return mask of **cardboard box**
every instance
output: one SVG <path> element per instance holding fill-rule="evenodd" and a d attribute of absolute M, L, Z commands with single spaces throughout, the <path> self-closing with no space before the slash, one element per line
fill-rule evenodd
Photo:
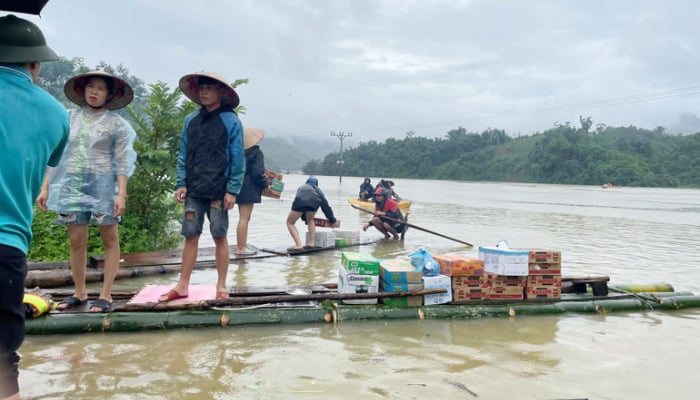
<path fill-rule="evenodd" d="M 532 275 L 527 277 L 526 285 L 527 287 L 548 286 L 553 286 L 561 288 L 562 284 L 562 279 L 561 275 Z"/>
<path fill-rule="evenodd" d="M 452 303 L 458 303 L 473 302 L 480 301 L 489 300 L 490 294 L 490 288 L 461 288 L 459 289 L 453 289 L 453 298 Z"/>
<path fill-rule="evenodd" d="M 561 275 L 561 263 L 528 263 L 528 275 Z"/>
<path fill-rule="evenodd" d="M 556 286 L 537 286 L 531 287 L 527 286 L 525 290 L 525 299 L 557 299 L 561 297 L 561 288 Z"/>
<path fill-rule="evenodd" d="M 342 252 L 341 265 L 350 272 L 358 273 L 359 274 L 374 275 L 379 276 L 380 261 L 367 253 L 353 252 Z"/>
<path fill-rule="evenodd" d="M 561 252 L 557 250 L 529 249 L 529 263 L 546 263 L 550 264 L 557 263 L 561 263 Z"/>
<path fill-rule="evenodd" d="M 358 231 L 350 231 L 336 230 L 334 232 L 337 240 L 338 239 L 344 239 L 347 245 L 360 243 L 360 232 Z"/>
<path fill-rule="evenodd" d="M 381 303 L 389 307 L 402 308 L 415 307 L 419 307 L 423 305 L 424 300 L 423 296 L 407 296 L 409 297 L 387 298 L 381 298 Z"/>
<path fill-rule="evenodd" d="M 482 275 L 484 272 L 484 262 L 480 259 L 474 259 L 463 255 L 449 254 L 442 254 L 440 255 L 433 255 L 433 257 L 439 264 L 441 268 L 441 274 L 449 276 L 467 276 Z"/>
<path fill-rule="evenodd" d="M 528 276 L 528 271 L 529 250 L 521 250 L 503 249 L 495 247 L 487 247 L 479 246 L 479 258 L 484 261 L 484 271 L 500 275 L 519 276 Z"/>
<path fill-rule="evenodd" d="M 522 288 L 525 287 L 527 280 L 527 276 L 510 276 L 493 274 L 489 274 L 489 278 L 491 279 L 491 287 L 499 287 L 503 286 L 506 287 L 513 286 Z"/>
<path fill-rule="evenodd" d="M 492 286 L 490 289 L 491 298 L 494 298 L 493 295 L 519 295 L 521 299 L 524 292 L 525 286 Z"/>
<path fill-rule="evenodd" d="M 442 304 L 452 302 L 452 297 L 451 278 L 448 276 L 440 274 L 436 276 L 423 276 L 424 289 L 428 289 L 443 288 L 447 290 L 447 293 L 424 295 L 424 304 L 427 305 Z"/>
<path fill-rule="evenodd" d="M 486 275 L 479 276 L 451 276 L 453 292 L 460 289 L 481 288 L 489 288 L 491 284 L 490 276 Z"/>
<path fill-rule="evenodd" d="M 333 231 L 321 230 L 317 229 L 315 233 L 315 246 L 322 247 L 335 247 L 335 236 Z M 310 236 L 309 232 L 306 232 L 305 238 L 307 245 L 309 244 Z"/>
<path fill-rule="evenodd" d="M 348 271 L 342 266 L 339 267 L 338 284 L 338 293 L 378 293 L 379 289 L 379 277 L 376 275 L 370 275 L 360 274 Z M 343 300 L 342 302 L 346 304 L 377 304 L 377 298 L 372 299 L 357 299 Z"/>
<path fill-rule="evenodd" d="M 264 189 L 262 193 L 263 196 L 278 199 L 280 199 L 282 193 L 284 189 L 283 175 L 279 173 L 273 172 L 265 169 L 264 174 L 270 183 L 270 186 Z"/>
<path fill-rule="evenodd" d="M 415 307 L 423 305 L 423 296 L 407 296 L 409 297 L 393 298 L 384 298 L 379 300 L 384 304 L 393 307 Z M 380 292 L 401 292 L 422 290 L 424 286 L 422 283 L 399 284 L 393 285 L 381 279 L 379 284 Z"/>
<path fill-rule="evenodd" d="M 408 259 L 388 259 L 380 261 L 380 278 L 391 285 L 396 284 L 417 283 L 422 285 L 422 278 L 423 276 L 421 268 L 417 270 L 415 266 L 412 265 Z"/>

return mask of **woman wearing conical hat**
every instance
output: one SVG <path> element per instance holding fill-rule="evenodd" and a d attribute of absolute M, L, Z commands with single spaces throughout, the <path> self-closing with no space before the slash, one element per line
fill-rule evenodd
<path fill-rule="evenodd" d="M 88 233 L 88 225 L 91 221 L 99 229 L 105 252 L 103 286 L 98 299 L 91 303 L 90 312 L 109 312 L 112 306 L 111 288 L 119 268 L 120 252 L 118 225 L 126 206 L 128 178 L 134 173 L 136 155 L 133 145 L 136 135 L 130 124 L 114 111 L 127 106 L 133 100 L 133 91 L 126 81 L 103 71 L 94 71 L 72 77 L 65 84 L 64 91 L 68 99 L 81 107 L 69 111 L 70 125 L 70 137 L 59 166 L 50 170 L 37 201 L 40 208 L 57 212 L 56 224 L 67 226 L 70 245 L 70 256 L 72 275 L 75 285 L 75 293 L 60 302 L 57 309 L 66 309 L 80 306 L 87 301 L 86 268 Z"/>
<path fill-rule="evenodd" d="M 264 138 L 264 131 L 260 129 L 250 128 L 243 128 L 243 134 L 244 150 L 246 161 L 246 168 L 242 186 L 237 198 L 237 202 L 239 213 L 239 219 L 237 225 L 236 236 L 237 244 L 235 254 L 244 256 L 256 254 L 256 250 L 249 247 L 247 242 L 248 232 L 248 228 L 254 206 L 254 204 L 261 203 L 262 191 L 270 185 L 265 175 L 264 154 L 257 144 Z"/>

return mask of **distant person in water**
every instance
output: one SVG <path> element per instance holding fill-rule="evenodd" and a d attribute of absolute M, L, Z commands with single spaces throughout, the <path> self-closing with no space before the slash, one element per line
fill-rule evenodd
<path fill-rule="evenodd" d="M 289 247 L 287 251 L 297 251 L 315 247 L 315 215 L 319 206 L 333 227 L 336 223 L 336 219 L 334 216 L 333 211 L 329 205 L 325 196 L 318 186 L 318 180 L 314 177 L 309 177 L 304 185 L 299 187 L 292 205 L 292 209 L 288 215 L 286 223 L 289 231 L 295 243 L 294 247 Z M 298 231 L 295 224 L 300 217 L 308 224 L 309 237 L 309 241 L 306 246 L 303 245 Z"/>
<path fill-rule="evenodd" d="M 393 240 L 399 240 L 399 234 L 405 230 L 405 224 L 401 222 L 404 218 L 398 207 L 398 202 L 386 197 L 384 187 L 378 187 L 375 192 L 374 196 L 375 200 L 375 216 L 368 222 L 363 225 L 363 231 L 365 231 L 371 226 L 373 226 L 384 235 L 385 239 L 393 238 Z"/>
<path fill-rule="evenodd" d="M 390 199 L 397 200 L 395 201 L 400 201 L 401 199 L 394 189 L 395 184 L 393 180 L 386 180 L 382 179 L 378 185 L 378 187 L 383 187 L 384 197 Z"/>
<path fill-rule="evenodd" d="M 363 182 L 360 187 L 359 196 L 360 200 L 370 201 L 372 198 L 375 190 L 372 184 L 371 185 L 371 180 L 369 177 L 365 177 Z"/>

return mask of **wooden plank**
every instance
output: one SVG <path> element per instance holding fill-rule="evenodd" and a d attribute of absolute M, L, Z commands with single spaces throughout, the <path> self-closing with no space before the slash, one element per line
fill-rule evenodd
<path fill-rule="evenodd" d="M 355 247 L 359 246 L 372 244 L 376 243 L 380 239 L 368 239 L 359 241 L 358 243 L 353 243 L 339 246 L 319 247 L 291 251 L 286 248 L 282 247 L 270 248 L 261 248 L 262 251 L 279 255 L 288 256 L 295 256 L 324 251 L 328 251 L 350 247 Z"/>
<path fill-rule="evenodd" d="M 601 282 L 606 282 L 610 281 L 610 277 L 608 276 L 562 276 L 562 282 L 584 283 Z"/>

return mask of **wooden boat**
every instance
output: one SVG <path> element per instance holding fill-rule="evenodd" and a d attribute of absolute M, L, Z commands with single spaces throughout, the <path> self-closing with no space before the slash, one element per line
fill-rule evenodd
<path fill-rule="evenodd" d="M 114 293 L 115 307 L 109 313 L 88 313 L 87 307 L 74 311 L 52 311 L 37 318 L 28 319 L 26 323 L 27 335 L 69 334 L 103 332 L 136 332 L 187 328 L 224 327 L 266 324 L 341 323 L 363 320 L 421 319 L 464 319 L 486 317 L 504 317 L 515 318 L 519 316 L 568 313 L 606 313 L 618 311 L 672 311 L 700 307 L 700 296 L 689 292 L 675 292 L 669 284 L 655 285 L 623 285 L 607 288 L 602 296 L 599 285 L 597 295 L 589 291 L 582 293 L 562 293 L 561 298 L 508 301 L 481 301 L 464 304 L 448 304 L 411 307 L 390 307 L 384 304 L 368 305 L 348 305 L 340 303 L 342 299 L 354 298 L 405 297 L 433 293 L 444 289 L 410 292 L 342 294 L 334 290 L 332 285 L 316 285 L 292 291 L 285 287 L 261 287 L 235 288 L 230 294 L 232 298 L 221 300 L 178 301 L 169 303 L 130 303 L 118 299 L 119 293 Z M 574 287 L 584 280 L 575 277 Z"/>
<path fill-rule="evenodd" d="M 375 212 L 375 202 L 371 201 L 366 201 L 356 198 L 349 198 L 348 200 L 349 204 L 353 205 L 367 211 L 371 212 Z M 412 202 L 409 200 L 400 200 L 399 203 L 399 208 L 401 212 L 404 216 L 410 214 L 410 207 Z"/>

